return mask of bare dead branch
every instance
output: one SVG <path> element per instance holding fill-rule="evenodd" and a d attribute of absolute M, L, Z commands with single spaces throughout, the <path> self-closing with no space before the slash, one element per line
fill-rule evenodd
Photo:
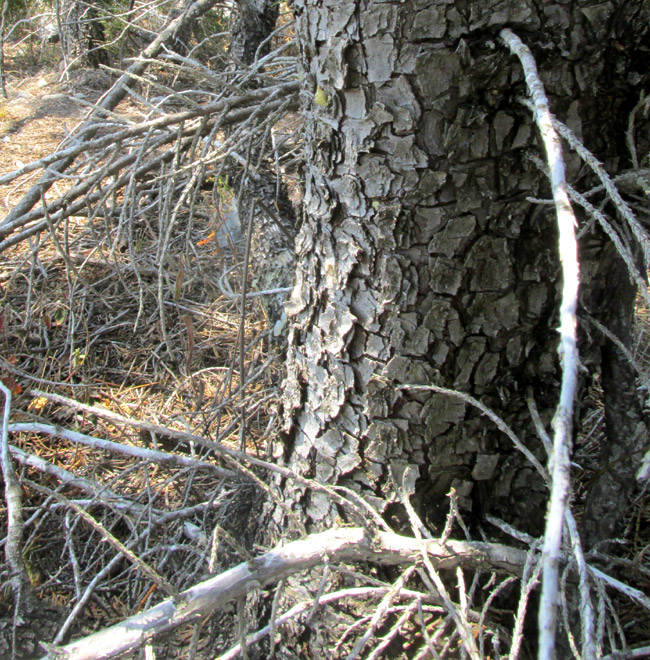
<path fill-rule="evenodd" d="M 534 105 L 534 116 L 543 139 L 549 164 L 551 183 L 556 210 L 559 233 L 559 247 L 563 276 L 562 301 L 560 311 L 560 349 L 562 365 L 562 380 L 559 401 L 553 421 L 554 433 L 553 453 L 550 461 L 551 483 L 551 494 L 545 534 L 542 597 L 539 612 L 539 627 L 540 659 L 549 660 L 555 657 L 555 640 L 558 598 L 559 565 L 565 509 L 570 487 L 570 455 L 572 443 L 572 427 L 573 405 L 577 383 L 578 355 L 576 332 L 576 315 L 579 279 L 579 270 L 575 232 L 576 221 L 569 200 L 566 183 L 564 162 L 559 138 L 555 132 L 547 98 L 532 53 L 512 31 L 504 29 L 499 34 L 512 53 L 518 57 L 522 65 L 528 89 Z"/>
<path fill-rule="evenodd" d="M 365 524 L 370 520 L 380 529 L 390 531 L 389 527 L 373 507 L 358 494 L 351 490 L 340 486 L 332 487 L 322 484 L 317 481 L 299 476 L 289 469 L 230 448 L 218 442 L 213 441 L 202 436 L 126 417 L 100 407 L 84 404 L 64 396 L 33 389 L 31 392 L 33 396 L 40 396 L 78 410 L 88 412 L 109 420 L 135 428 L 170 437 L 185 443 L 194 443 L 228 457 L 232 466 L 252 478 L 252 476 L 243 465 L 247 463 L 295 481 L 315 490 L 324 493 L 334 501 L 345 507 Z"/>
<path fill-rule="evenodd" d="M 650 654 L 650 646 L 645 646 L 624 650 L 616 651 L 605 656 L 603 656 L 601 660 L 632 660 L 638 658 L 647 658 Z"/>
<path fill-rule="evenodd" d="M 143 506 L 127 500 L 115 494 L 109 489 L 94 481 L 76 475 L 37 456 L 25 452 L 19 448 L 10 445 L 9 448 L 16 461 L 23 465 L 27 466 L 54 477 L 66 486 L 77 488 L 111 508 L 121 511 L 131 511 L 141 515 L 146 510 Z"/>
<path fill-rule="evenodd" d="M 176 131 L 167 131 L 157 136 L 148 146 L 149 152 L 155 155 L 141 163 L 139 151 L 133 151 L 110 161 L 95 173 L 82 176 L 78 184 L 57 199 L 49 203 L 47 208 L 37 208 L 14 218 L 7 217 L 0 227 L 0 237 L 7 236 L 0 244 L 0 252 L 58 224 L 62 219 L 82 212 L 88 205 L 96 203 L 127 184 L 131 181 L 157 169 L 163 164 L 171 162 L 180 149 L 186 149 L 192 142 L 199 123 L 183 127 L 181 141 Z M 218 119 L 223 126 L 237 122 L 259 112 L 259 104 L 227 111 Z M 287 106 L 287 98 L 281 98 L 263 103 L 265 110 L 270 111 Z M 221 153 L 212 156 L 213 162 L 225 158 L 230 154 L 224 148 Z M 118 178 L 107 187 L 102 188 L 101 183 L 113 175 Z M 171 147 L 162 153 L 158 152 L 160 148 L 171 143 Z M 210 125 L 203 125 L 203 131 L 209 130 Z M 48 214 L 51 220 L 41 220 Z M 25 228 L 17 233 L 13 233 L 21 227 Z M 192 167 L 196 167 L 197 163 L 193 162 Z M 113 153 L 118 154 L 114 147 Z"/>
<path fill-rule="evenodd" d="M 449 570 L 461 566 L 469 568 L 504 571 L 519 576 L 526 562 L 526 552 L 500 544 L 448 541 L 444 546 L 435 540 L 419 541 L 392 533 L 382 532 L 372 534 L 361 528 L 343 528 L 316 534 L 274 549 L 248 563 L 244 563 L 180 593 L 177 599 L 169 599 L 116 625 L 60 648 L 56 652 L 67 653 L 68 660 L 103 660 L 137 648 L 145 641 L 185 623 L 198 619 L 229 602 L 242 597 L 252 589 L 274 584 L 287 577 L 321 563 L 325 554 L 332 562 L 355 561 L 371 561 L 386 565 L 414 564 L 424 551 L 439 570 Z M 53 651 L 42 660 L 55 658 Z"/>
<path fill-rule="evenodd" d="M 92 516 L 80 506 L 57 493 L 53 491 L 53 495 L 59 502 L 73 511 L 83 520 L 102 536 L 103 540 L 105 541 L 130 561 L 140 571 L 149 578 L 155 582 L 169 595 L 177 596 L 177 592 L 173 586 L 120 541 Z M 34 483 L 31 487 L 35 487 Z"/>
<path fill-rule="evenodd" d="M 28 595 L 30 584 L 22 557 L 23 521 L 22 490 L 14 469 L 10 454 L 10 449 L 8 443 L 8 427 L 11 410 L 12 393 L 0 379 L 0 388 L 5 398 L 3 410 L 2 426 L 0 438 L 0 465 L 5 486 L 5 497 L 7 516 L 7 541 L 5 547 L 5 556 L 12 575 L 10 579 L 10 583 L 15 602 L 16 614 L 20 614 L 19 605 Z"/>
<path fill-rule="evenodd" d="M 251 646 L 269 635 L 271 645 L 273 642 L 273 634 L 275 630 L 287 622 L 296 618 L 303 613 L 313 608 L 314 602 L 308 600 L 297 604 L 276 618 L 272 617 L 272 623 L 254 633 L 247 638 L 247 646 Z M 389 591 L 391 587 L 360 587 L 341 590 L 324 594 L 320 600 L 322 606 L 346 599 L 356 599 L 383 596 Z M 396 598 L 403 599 L 414 599 L 420 602 L 432 602 L 430 595 L 406 589 L 402 589 Z M 241 645 L 237 644 L 225 653 L 219 656 L 216 660 L 234 660 L 239 654 Z M 436 611 L 442 611 L 440 607 Z"/>
<path fill-rule="evenodd" d="M 273 92 L 279 92 L 280 96 L 289 96 L 299 91 L 299 83 L 292 81 L 287 83 L 277 84 L 254 90 L 177 113 L 167 113 L 160 117 L 140 123 L 95 139 L 83 140 L 72 146 L 59 150 L 40 159 L 28 163 L 16 170 L 0 176 L 0 185 L 3 185 L 33 171 L 51 166 L 63 158 L 74 157 L 83 152 L 90 152 L 97 151 L 142 135 L 151 130 L 158 131 L 177 124 L 190 121 L 199 117 L 214 115 L 227 111 L 247 107 L 256 108 L 261 101 L 268 98 Z M 8 222 L 4 222 L 0 227 L 0 236 L 6 236 Z M 232 122 L 241 120 L 240 114 Z"/>
<path fill-rule="evenodd" d="M 190 457 L 137 446 L 129 445 L 87 435 L 70 429 L 39 423 L 15 423 L 7 425 L 10 433 L 40 433 L 59 437 L 97 449 L 124 454 L 149 462 L 161 465 L 172 465 L 182 467 L 207 469 L 215 473 L 218 478 L 233 479 L 241 479 L 240 475 L 211 463 Z"/>
<path fill-rule="evenodd" d="M 642 250 L 646 269 L 650 264 L 650 240 L 646 231 L 635 217 L 629 206 L 623 199 L 615 184 L 602 165 L 567 126 L 555 118 L 552 118 L 552 125 L 578 154 L 584 162 L 588 164 L 601 181 L 604 188 L 617 210 L 627 223 Z"/>
<path fill-rule="evenodd" d="M 192 25 L 197 18 L 207 12 L 219 0 L 197 0 L 163 30 L 157 36 L 103 97 L 97 107 L 102 110 L 113 110 L 125 96 L 134 76 L 142 74 L 147 68 L 150 59 L 156 56 L 162 49 L 164 44 L 186 27 Z M 22 199 L 5 218 L 3 224 L 9 224 L 28 213 L 44 194 L 73 162 L 74 157 L 68 156 L 52 164 L 51 168 L 29 189 Z M 80 127 L 76 134 L 86 140 L 91 139 L 99 128 L 97 124 L 89 120 Z"/>

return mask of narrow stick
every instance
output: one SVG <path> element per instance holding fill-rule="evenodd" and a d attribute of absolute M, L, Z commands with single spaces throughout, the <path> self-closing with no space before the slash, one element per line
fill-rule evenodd
<path fill-rule="evenodd" d="M 570 486 L 570 458 L 572 442 L 572 414 L 577 381 L 578 353 L 576 335 L 576 315 L 579 281 L 579 269 L 575 231 L 576 221 L 568 197 L 564 163 L 559 138 L 553 127 L 553 122 L 544 88 L 537 71 L 535 59 L 526 45 L 510 30 L 504 29 L 499 34 L 510 50 L 521 62 L 529 92 L 534 104 L 534 116 L 546 149 L 559 232 L 559 251 L 562 264 L 563 282 L 560 312 L 560 350 L 562 366 L 562 378 L 559 402 L 553 420 L 554 437 L 550 468 L 552 484 L 544 538 L 542 592 L 539 610 L 539 660 L 552 660 L 556 657 L 555 642 L 559 601 L 558 587 L 563 525 Z"/>

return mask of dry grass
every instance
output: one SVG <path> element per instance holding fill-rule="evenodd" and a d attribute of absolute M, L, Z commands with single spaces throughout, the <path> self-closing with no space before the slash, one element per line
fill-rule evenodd
<path fill-rule="evenodd" d="M 208 208 L 191 223 L 178 222 L 167 248 L 162 296 L 167 340 L 162 335 L 156 256 L 160 239 L 155 216 L 140 218 L 130 252 L 119 225 L 75 215 L 58 227 L 56 241 L 46 232 L 2 253 L 0 257 L 0 375 L 13 392 L 12 422 L 45 422 L 128 445 L 152 447 L 172 453 L 189 454 L 215 465 L 222 462 L 209 448 L 194 447 L 34 395 L 34 387 L 137 420 L 201 436 L 237 449 L 242 416 L 246 419 L 246 451 L 263 456 L 273 424 L 279 368 L 269 354 L 263 314 L 255 301 L 247 306 L 244 330 L 246 387 L 241 392 L 241 369 L 238 361 L 242 320 L 239 303 L 222 295 L 219 280 L 231 268 L 230 284 L 236 292 L 241 269 L 237 250 L 221 249 L 210 239 L 214 215 Z M 217 523 L 245 538 L 255 490 L 249 485 L 217 479 L 208 471 L 163 466 L 112 452 L 102 452 L 56 437 L 34 433 L 12 434 L 11 442 L 29 454 L 101 486 L 139 506 L 138 512 L 126 512 L 101 503 L 101 499 L 32 467 L 24 467 L 22 477 L 26 523 L 24 556 L 32 584 L 41 600 L 70 611 L 94 577 L 118 557 L 106 541 L 107 533 L 135 549 L 143 560 L 181 589 L 208 573 L 206 548 L 188 536 L 188 522 L 201 529 L 213 529 Z M 95 101 L 103 89 L 94 72 L 76 72 L 67 83 L 56 82 L 56 75 L 45 69 L 20 75 L 9 67 L 9 101 L 0 102 L 1 174 L 53 151 L 86 110 L 83 101 Z M 123 558 L 107 571 L 72 627 L 76 635 L 110 624 L 149 605 L 160 594 L 160 586 L 138 574 Z M 0 200 L 7 211 L 18 201 L 30 182 L 23 180 L 0 189 Z M 64 501 L 89 500 L 88 510 L 100 526 L 97 530 L 77 519 Z M 240 560 L 226 543 L 212 557 L 212 571 Z M 165 657 L 181 657 L 189 639 L 180 634 Z M 0 612 L 8 616 L 6 595 L 0 594 Z M 131 101 L 117 111 L 127 113 L 138 111 Z M 158 525 L 151 518 L 179 512 Z M 62 623 L 58 612 L 50 633 L 55 634 Z M 210 638 L 218 636 L 218 621 Z"/>

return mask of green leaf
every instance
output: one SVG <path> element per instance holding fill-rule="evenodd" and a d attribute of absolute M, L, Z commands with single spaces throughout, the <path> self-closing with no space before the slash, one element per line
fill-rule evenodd
<path fill-rule="evenodd" d="M 54 315 L 54 320 L 56 325 L 62 325 L 65 321 L 67 317 L 67 309 L 63 307 L 58 307 Z"/>
<path fill-rule="evenodd" d="M 314 98 L 315 102 L 320 106 L 325 107 L 329 100 L 323 89 L 318 84 Z"/>

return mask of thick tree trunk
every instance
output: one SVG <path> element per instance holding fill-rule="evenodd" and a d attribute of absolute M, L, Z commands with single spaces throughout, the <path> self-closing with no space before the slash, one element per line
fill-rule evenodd
<path fill-rule="evenodd" d="M 622 127 L 640 77 L 624 79 L 637 57 L 638 2 L 596 3 L 473 2 L 467 5 L 438 0 L 401 4 L 364 1 L 324 4 L 301 0 L 295 4 L 305 66 L 306 173 L 305 219 L 297 240 L 296 284 L 287 308 L 292 321 L 285 388 L 287 435 L 283 453 L 292 468 L 321 482 L 354 488 L 401 528 L 406 518 L 397 500 L 391 473 L 413 490 L 418 511 L 433 526 L 441 524 L 447 508 L 446 496 L 453 487 L 463 508 L 478 522 L 486 511 L 496 513 L 523 529 L 540 533 L 548 495 L 539 475 L 496 427 L 472 407 L 446 395 L 403 389 L 404 384 L 434 384 L 471 394 L 500 415 L 543 464 L 547 459 L 531 423 L 526 397 L 533 395 L 545 423 L 549 423 L 558 397 L 557 318 L 559 268 L 553 208 L 531 204 L 526 198 L 549 196 L 546 179 L 528 157 L 541 152 L 531 114 L 517 99 L 525 95 L 521 68 L 498 40 L 498 32 L 507 25 L 532 46 L 554 110 L 615 170 L 625 167 Z M 286 483 L 290 503 L 315 528 L 333 523 L 340 512 L 326 495 Z M 583 297 L 602 296 L 603 275 L 619 257 L 602 249 L 603 238 L 592 233 L 587 239 L 600 260 L 582 264 Z M 615 314 L 629 328 L 634 299 L 626 295 Z M 582 174 L 580 162 L 569 158 L 569 177 L 574 181 Z M 626 46 L 603 50 L 618 31 Z"/>
<path fill-rule="evenodd" d="M 237 63 L 249 66 L 255 61 L 256 57 L 262 57 L 270 52 L 270 45 L 266 40 L 273 31 L 279 14 L 279 3 L 268 0 L 240 0 L 237 4 L 238 10 L 231 31 L 230 53 Z"/>
<path fill-rule="evenodd" d="M 635 475 L 647 446 L 648 434 L 644 423 L 640 399 L 636 384 L 636 374 L 627 356 L 612 341 L 606 341 L 602 351 L 601 381 L 604 393 L 604 399 L 607 442 L 602 447 L 598 466 L 589 488 L 583 520 L 583 540 L 588 548 L 616 537 L 618 527 L 635 484 Z M 624 346 L 629 347 L 633 345 L 633 311 L 636 300 L 636 287 L 630 283 L 623 263 L 610 257 L 604 260 L 608 264 L 607 281 L 603 293 L 600 321 Z M 613 250 L 611 244 L 606 247 L 605 252 Z"/>

